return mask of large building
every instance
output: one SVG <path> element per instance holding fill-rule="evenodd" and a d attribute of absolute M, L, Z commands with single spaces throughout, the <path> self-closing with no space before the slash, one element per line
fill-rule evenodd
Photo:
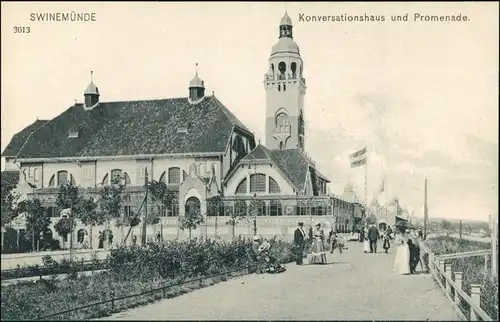
<path fill-rule="evenodd" d="M 59 185 L 71 182 L 92 195 L 115 178 L 120 178 L 126 187 L 127 196 L 124 211 L 139 211 L 144 198 L 146 175 L 148 180 L 164 181 L 177 197 L 169 209 L 162 209 L 159 224 L 148 228 L 146 234 L 153 237 L 160 230 L 165 238 L 186 236 L 179 228 L 179 217 L 185 216 L 185 208 L 195 207 L 206 216 L 205 224 L 192 233 L 210 236 L 231 234 L 231 228 L 226 224 L 228 213 L 235 212 L 248 215 L 236 228 L 236 234 L 252 234 L 254 217 L 259 234 L 291 236 L 299 218 L 308 226 L 317 221 L 335 223 L 336 218 L 360 217 L 359 204 L 327 195 L 329 179 L 320 173 L 304 149 L 305 124 L 304 97 L 307 88 L 299 48 L 293 39 L 293 25 L 286 12 L 280 23 L 278 41 L 272 48 L 267 72 L 264 77 L 266 100 L 266 145 L 257 144 L 253 134 L 217 97 L 205 95 L 205 84 L 197 73 L 189 83 L 187 97 L 166 99 L 108 102 L 100 102 L 100 92 L 92 79 L 84 93 L 83 102 L 74 104 L 52 120 L 38 120 L 15 135 L 2 154 L 6 161 L 6 170 L 19 170 L 18 192 L 42 200 L 56 223 L 62 214 L 54 208 Z M 115 236 L 124 236 L 124 228 L 110 224 L 94 228 L 95 232 L 110 229 Z M 88 228 L 79 222 L 74 242 L 78 245 Z M 134 228 L 132 235 L 141 235 L 140 226 Z M 150 200 L 148 213 L 154 212 L 155 206 Z M 214 199 L 219 203 L 219 207 L 210 207 Z M 93 247 L 97 248 L 98 241 L 92 241 Z M 52 226 L 50 234 L 57 236 Z M 348 220 L 341 219 L 343 226 Z"/>

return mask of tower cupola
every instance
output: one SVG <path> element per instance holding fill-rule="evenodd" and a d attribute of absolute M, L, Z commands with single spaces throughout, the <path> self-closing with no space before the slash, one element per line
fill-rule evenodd
<path fill-rule="evenodd" d="M 190 102 L 194 103 L 200 100 L 204 97 L 204 93 L 205 89 L 204 82 L 198 75 L 198 73 L 197 68 L 198 64 L 196 64 L 196 72 L 194 78 L 190 81 L 189 86 L 189 98 Z"/>
<path fill-rule="evenodd" d="M 85 107 L 89 108 L 95 106 L 99 101 L 99 96 L 100 96 L 98 88 L 94 83 L 93 80 L 93 71 L 91 71 L 91 78 L 90 83 L 87 87 L 84 93 L 84 97 Z"/>
<path fill-rule="evenodd" d="M 291 19 L 287 13 L 286 10 L 284 15 L 281 19 L 279 29 L 280 33 L 279 34 L 279 38 L 281 38 L 285 37 L 293 39 L 292 28 L 293 28 Z"/>

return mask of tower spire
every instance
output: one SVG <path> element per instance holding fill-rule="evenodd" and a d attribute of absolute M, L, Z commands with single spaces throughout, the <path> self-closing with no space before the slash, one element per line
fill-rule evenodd
<path fill-rule="evenodd" d="M 198 63 L 196 63 L 195 66 L 195 74 L 194 78 L 190 81 L 189 88 L 189 98 L 191 102 L 196 102 L 200 100 L 200 99 L 204 97 L 204 92 L 205 88 L 203 80 L 199 77 L 198 72 Z"/>
<path fill-rule="evenodd" d="M 93 82 L 93 71 L 91 70 L 90 74 L 91 72 L 91 82 Z"/>

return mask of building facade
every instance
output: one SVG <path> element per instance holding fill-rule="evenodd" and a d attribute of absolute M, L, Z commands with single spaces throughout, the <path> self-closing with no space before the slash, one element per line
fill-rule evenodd
<path fill-rule="evenodd" d="M 1 155 L 6 158 L 6 171 L 18 171 L 20 181 L 15 191 L 28 197 L 39 197 L 56 223 L 64 215 L 56 209 L 55 202 L 60 185 L 72 183 L 89 195 L 94 195 L 115 178 L 119 178 L 125 187 L 125 201 L 122 212 L 141 212 L 144 199 L 146 181 L 163 181 L 176 196 L 170 207 L 160 210 L 160 220 L 158 224 L 148 226 L 144 233 L 139 226 L 133 228 L 131 236 L 146 235 L 153 238 L 159 231 L 164 238 L 183 238 L 187 234 L 179 228 L 179 218 L 183 217 L 188 207 L 196 207 L 205 218 L 205 223 L 191 233 L 195 236 L 222 237 L 234 234 L 252 234 L 255 225 L 262 235 L 281 235 L 290 239 L 299 220 L 307 226 L 320 221 L 339 230 L 353 225 L 355 217 L 360 217 L 360 205 L 354 200 L 349 201 L 327 194 L 329 179 L 318 171 L 314 162 L 304 151 L 304 97 L 306 90 L 302 59 L 297 44 L 293 41 L 292 22 L 286 12 L 280 23 L 278 43 L 273 46 L 264 83 L 266 98 L 266 145 L 257 144 L 253 134 L 217 97 L 205 95 L 205 85 L 197 72 L 189 84 L 187 97 L 167 99 L 112 102 L 101 102 L 99 89 L 92 79 L 85 91 L 82 104 L 77 102 L 52 120 L 38 120 L 15 135 Z M 116 242 L 125 239 L 127 227 L 108 224 L 92 228 L 95 235 L 111 230 Z M 77 248 L 89 228 L 78 221 L 73 241 Z M 243 219 L 234 228 L 226 223 L 233 213 L 239 213 Z M 159 206 L 149 199 L 146 208 L 150 215 Z M 92 248 L 100 247 L 98 239 L 94 238 Z M 58 238 L 52 224 L 49 233 Z M 67 235 L 60 239 L 67 242 Z"/>

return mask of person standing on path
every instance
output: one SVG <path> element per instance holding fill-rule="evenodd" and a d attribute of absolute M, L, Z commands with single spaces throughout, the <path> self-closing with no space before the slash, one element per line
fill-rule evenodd
<path fill-rule="evenodd" d="M 385 253 L 388 253 L 388 251 L 390 248 L 390 237 L 391 231 L 390 233 L 390 228 L 387 230 L 386 230 L 383 236 L 383 247 L 385 251 Z"/>
<path fill-rule="evenodd" d="M 303 255 L 305 242 L 306 234 L 303 228 L 303 224 L 304 223 L 300 222 L 298 224 L 298 228 L 295 230 L 294 235 L 294 243 L 296 255 L 296 264 L 300 266 L 303 262 Z"/>
<path fill-rule="evenodd" d="M 409 232 L 408 233 L 409 241 L 410 239 L 412 245 L 410 248 L 410 270 L 412 274 L 415 274 L 415 271 L 417 266 L 420 261 L 420 250 L 418 237 L 416 232 L 414 228 L 411 228 Z"/>
<path fill-rule="evenodd" d="M 316 223 L 316 228 L 313 234 L 313 239 L 312 250 L 310 259 L 310 263 L 313 264 L 326 264 L 327 262 L 326 254 L 324 244 L 324 238 L 325 240 L 324 232 L 321 228 L 321 227 L 320 223 Z"/>
<path fill-rule="evenodd" d="M 374 224 L 372 224 L 369 228 L 368 233 L 368 237 L 370 244 L 370 253 L 376 253 L 377 251 L 377 243 L 379 239 L 380 235 L 379 231 L 378 230 Z"/>

